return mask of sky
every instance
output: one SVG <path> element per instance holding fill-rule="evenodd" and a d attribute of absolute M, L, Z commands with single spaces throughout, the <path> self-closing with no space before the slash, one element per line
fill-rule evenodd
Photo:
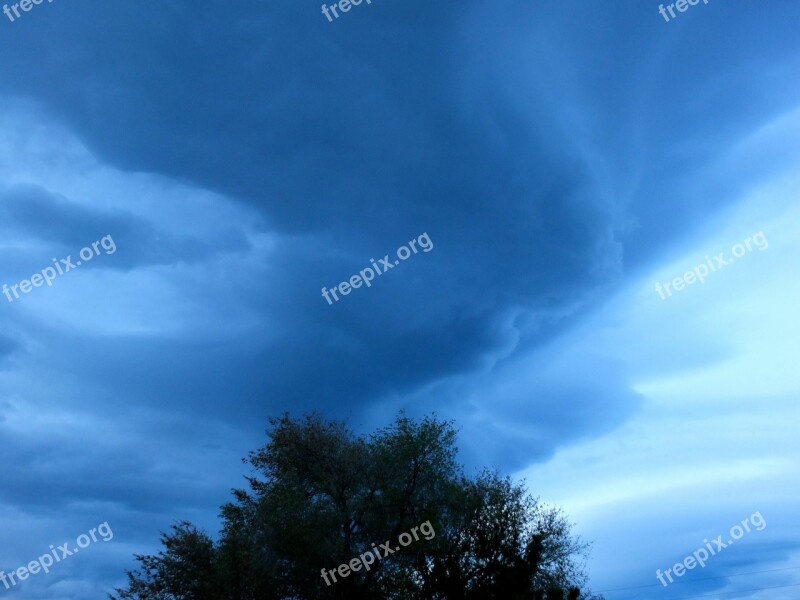
<path fill-rule="evenodd" d="M 21 600 L 94 600 L 122 582 L 134 554 L 156 551 L 159 533 L 181 518 L 217 532 L 218 508 L 243 481 L 242 457 L 263 443 L 268 416 L 316 410 L 366 433 L 391 421 L 402 410 L 456 420 L 464 464 L 496 467 L 524 481 L 543 501 L 561 506 L 594 549 L 588 565 L 592 588 L 611 600 L 696 597 L 795 600 L 800 594 L 800 459 L 797 356 L 800 252 L 800 5 L 790 0 L 702 1 L 666 21 L 653 1 L 364 2 L 329 22 L 316 2 L 54 0 L 0 21 L 0 282 L 9 288 L 89 247 L 88 258 L 45 284 L 0 296 L 0 569 L 11 571 L 106 522 L 114 535 L 0 594 Z M 665 588 L 655 576 L 750 518 L 761 524 Z M 331 303 L 322 295 L 409 242 L 424 239 L 431 245 Z"/>

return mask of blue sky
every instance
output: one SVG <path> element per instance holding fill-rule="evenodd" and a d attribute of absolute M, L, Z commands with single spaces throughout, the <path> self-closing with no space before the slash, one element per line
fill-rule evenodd
<path fill-rule="evenodd" d="M 158 532 L 183 517 L 216 532 L 218 507 L 243 480 L 242 456 L 261 443 L 268 415 L 316 410 L 366 431 L 389 422 L 401 408 L 417 416 L 433 411 L 458 422 L 464 462 L 513 472 L 544 500 L 561 505 L 594 547 L 589 573 L 595 590 L 658 584 L 654 576 L 758 510 L 767 522 L 680 580 L 715 579 L 606 594 L 607 600 L 689 597 L 794 600 L 800 587 L 797 368 L 800 232 L 800 5 L 787 0 L 700 3 L 665 23 L 654 1 L 442 3 L 372 1 L 329 23 L 315 3 L 187 1 L 145 5 L 131 0 L 54 2 L 0 23 L 0 283 L 14 284 L 109 234 L 118 248 L 11 303 L 0 297 L 0 568 L 14 569 L 107 520 L 115 537 L 3 594 L 23 600 L 95 599 L 120 582 L 133 554 L 155 550 Z M 330 307 L 319 294 L 426 231 L 435 247 Z M 654 289 L 759 232 L 769 242 L 663 301 Z"/>

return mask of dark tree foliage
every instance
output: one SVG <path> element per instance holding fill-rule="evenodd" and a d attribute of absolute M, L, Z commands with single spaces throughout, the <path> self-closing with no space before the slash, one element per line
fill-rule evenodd
<path fill-rule="evenodd" d="M 469 478 L 456 461 L 456 432 L 452 424 L 432 417 L 417 421 L 401 415 L 392 425 L 369 436 L 355 436 L 343 423 L 327 421 L 315 414 L 296 420 L 287 415 L 270 420 L 267 444 L 244 459 L 254 469 L 247 489 L 234 490 L 234 500 L 222 507 L 223 528 L 218 543 L 183 521 L 161 537 L 163 549 L 155 556 L 136 556 L 140 569 L 128 573 L 128 586 L 111 595 L 112 600 L 485 600 L 577 600 L 593 597 L 582 591 L 587 581 L 583 566 L 588 545 L 571 534 L 571 526 L 559 510 L 542 505 L 519 484 L 488 470 Z M 389 540 L 394 548 L 398 536 L 428 521 L 435 535 L 425 536 L 370 566 L 327 585 L 320 570 L 332 570 Z"/>
<path fill-rule="evenodd" d="M 128 573 L 129 586 L 127 590 L 117 590 L 120 600 L 137 599 L 170 600 L 176 599 L 189 600 L 204 600 L 208 598 L 220 597 L 215 586 L 220 579 L 216 570 L 217 553 L 212 540 L 206 534 L 199 531 L 189 523 L 182 521 L 172 527 L 172 534 L 162 534 L 161 541 L 164 548 L 157 556 L 134 556 L 141 566 L 138 571 Z"/>

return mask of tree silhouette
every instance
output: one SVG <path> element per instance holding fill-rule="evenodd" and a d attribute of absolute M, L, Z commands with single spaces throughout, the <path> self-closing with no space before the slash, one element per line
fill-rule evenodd
<path fill-rule="evenodd" d="M 287 414 L 270 420 L 267 444 L 244 459 L 254 470 L 247 489 L 234 490 L 234 500 L 222 507 L 223 528 L 218 542 L 182 521 L 161 537 L 163 549 L 154 556 L 136 556 L 140 569 L 128 573 L 128 586 L 109 596 L 114 600 L 287 600 L 304 599 L 359 600 L 535 600 L 575 600 L 592 597 L 581 591 L 587 580 L 583 566 L 588 545 L 571 534 L 571 526 L 559 510 L 544 505 L 529 495 L 524 487 L 488 469 L 470 478 L 456 462 L 456 432 L 452 424 L 430 416 L 417 422 L 401 414 L 393 424 L 368 436 L 356 436 L 344 423 L 325 420 L 315 413 L 296 420 Z M 371 564 L 363 556 L 383 546 L 386 555 Z M 410 533 L 415 527 L 425 535 L 412 540 Z M 405 546 L 398 545 L 398 536 L 406 535 Z M 351 565 L 339 572 L 338 565 Z"/>

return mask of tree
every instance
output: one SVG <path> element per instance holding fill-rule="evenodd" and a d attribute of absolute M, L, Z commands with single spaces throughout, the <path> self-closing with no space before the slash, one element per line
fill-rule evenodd
<path fill-rule="evenodd" d="M 315 413 L 296 420 L 287 414 L 270 420 L 267 443 L 244 459 L 254 470 L 247 489 L 234 489 L 234 500 L 222 507 L 223 530 L 217 543 L 184 521 L 162 538 L 163 550 L 156 556 L 136 556 L 141 569 L 128 573 L 128 587 L 109 597 L 115 600 L 297 600 L 315 599 L 380 600 L 515 600 L 588 598 L 583 563 L 589 546 L 571 534 L 571 525 L 559 510 L 545 506 L 528 494 L 524 486 L 488 469 L 470 478 L 456 462 L 456 432 L 452 424 L 430 417 L 417 421 L 402 415 L 391 425 L 368 436 L 356 436 L 344 423 L 326 420 Z"/>
<path fill-rule="evenodd" d="M 136 559 L 142 564 L 140 570 L 128 573 L 129 586 L 127 590 L 117 589 L 120 600 L 150 599 L 155 600 L 203 600 L 214 597 L 216 593 L 215 584 L 219 580 L 215 571 L 215 550 L 213 541 L 205 534 L 199 531 L 188 522 L 182 521 L 172 527 L 172 535 L 162 534 L 161 539 L 164 549 L 156 556 L 136 555 Z"/>

